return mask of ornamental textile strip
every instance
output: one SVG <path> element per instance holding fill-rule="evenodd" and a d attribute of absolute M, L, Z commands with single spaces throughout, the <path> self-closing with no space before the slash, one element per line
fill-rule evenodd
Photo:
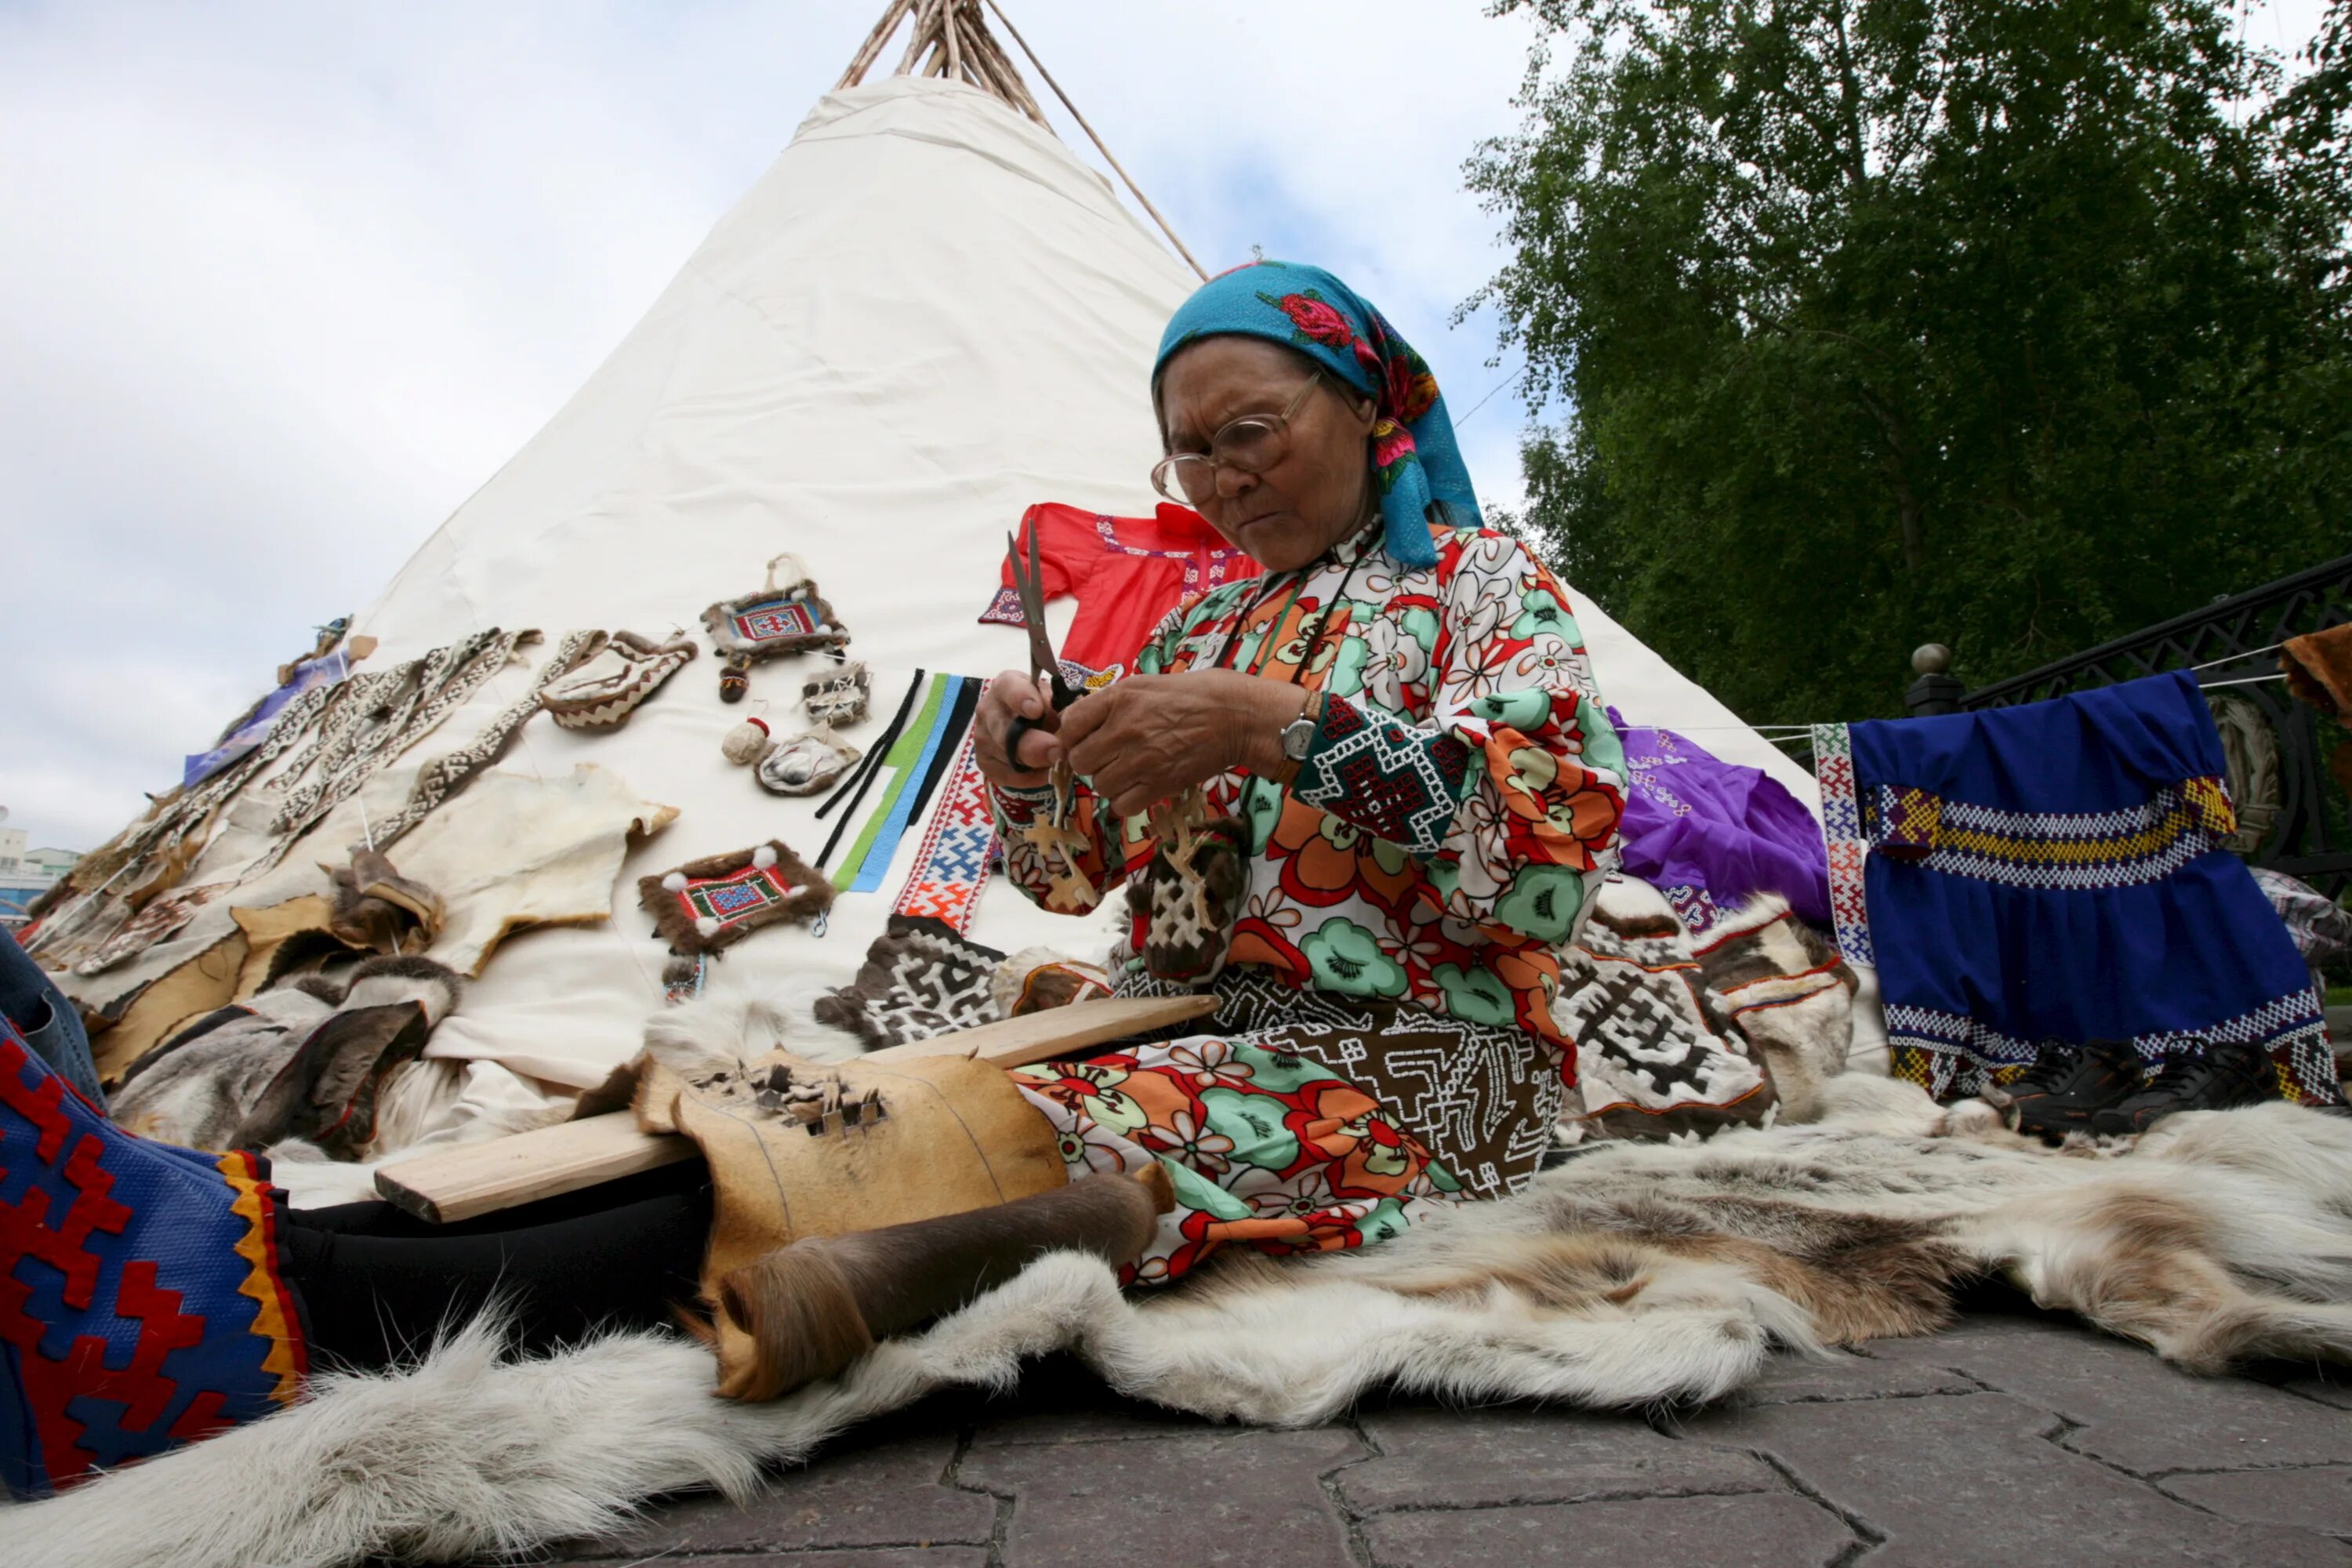
<path fill-rule="evenodd" d="M 1969 713 L 1818 727 L 1814 738 L 1838 942 L 1846 958 L 1877 967 L 1895 1073 L 1948 1101 L 2014 1078 L 2047 1042 L 2129 1041 L 2148 1066 L 2207 1042 L 2252 1047 L 2269 1057 L 2280 1098 L 2312 1105 L 2341 1104 L 2324 1017 L 2300 954 L 2247 867 L 2222 847 L 2236 821 L 2220 782 L 2228 772 L 2219 736 L 2192 673 L 2178 671 L 2042 701 Z"/>
<path fill-rule="evenodd" d="M 924 821 L 929 805 L 950 772 L 954 761 L 962 750 L 959 742 L 975 731 L 976 709 L 987 683 L 980 678 L 967 678 L 933 756 L 927 768 L 907 819 L 908 829 Z"/>
<path fill-rule="evenodd" d="M 895 917 L 937 920 L 960 934 L 969 931 L 999 842 L 976 754 L 977 725 L 968 729 L 951 767 L 940 807 L 931 818 L 909 876 L 893 911 Z"/>
<path fill-rule="evenodd" d="M 975 710 L 980 682 L 972 678 L 949 677 L 950 691 L 914 764 L 894 784 L 887 816 L 846 890 L 863 892 L 877 891 L 889 868 L 898 846 L 952 754 Z"/>

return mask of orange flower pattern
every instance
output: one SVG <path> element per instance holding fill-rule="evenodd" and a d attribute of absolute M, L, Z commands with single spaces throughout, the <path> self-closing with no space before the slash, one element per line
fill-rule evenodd
<path fill-rule="evenodd" d="M 1227 962 L 1259 966 L 1295 985 L 1417 1005 L 1473 1024 L 1515 1026 L 1572 1081 L 1574 1052 L 1551 1018 L 1559 972 L 1554 952 L 1613 862 L 1624 766 L 1561 584 L 1512 537 L 1482 528 L 1438 531 L 1434 567 L 1400 567 L 1373 525 L 1304 571 L 1304 582 L 1256 580 L 1218 588 L 1171 613 L 1135 662 L 1141 674 L 1211 668 L 1232 639 L 1230 666 L 1325 694 L 1323 725 L 1290 789 L 1235 772 L 1203 786 L 1212 812 L 1240 817 L 1251 829 L 1250 882 Z M 1145 817 L 1118 821 L 1080 780 L 1070 816 L 1080 868 L 1097 900 L 1149 861 L 1155 847 Z M 992 791 L 1011 879 L 1046 908 L 1057 868 L 1017 835 L 1051 799 L 1045 792 Z"/>
<path fill-rule="evenodd" d="M 1405 1229 L 1428 1204 L 1456 1197 L 1460 1186 L 1421 1142 L 1398 1127 L 1370 1094 L 1304 1058 L 1239 1039 L 1198 1037 L 1171 1044 L 1142 1045 L 1086 1061 L 1013 1069 L 1013 1082 L 1055 1125 L 1072 1177 L 1139 1169 L 1156 1159 L 1168 1169 L 1179 1201 L 1141 1257 L 1122 1270 L 1122 1284 L 1173 1281 L 1222 1247 L 1238 1244 L 1276 1256 L 1367 1246 Z"/>

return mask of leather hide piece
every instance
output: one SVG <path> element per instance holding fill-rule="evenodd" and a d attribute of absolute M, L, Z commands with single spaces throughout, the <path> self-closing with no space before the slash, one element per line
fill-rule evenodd
<path fill-rule="evenodd" d="M 681 1069 L 648 1059 L 633 1101 L 639 1126 L 647 1131 L 681 1133 L 696 1142 L 709 1162 L 715 1190 L 715 1219 L 701 1278 L 707 1300 L 726 1277 L 767 1253 L 803 1237 L 834 1237 L 980 1208 L 1059 1188 L 1067 1180 L 1054 1129 L 997 1068 L 965 1058 L 943 1057 L 893 1062 L 813 1063 L 779 1050 L 748 1062 L 710 1058 Z M 740 1369 L 752 1352 L 751 1340 L 720 1313 L 713 1324 L 722 1382 Z"/>
<path fill-rule="evenodd" d="M 447 910 L 446 924 L 429 955 L 464 974 L 476 976 L 506 936 L 530 926 L 593 924 L 610 918 L 614 883 L 634 839 L 658 832 L 677 817 L 677 808 L 640 799 L 616 773 L 585 763 L 562 777 L 538 778 L 507 769 L 493 769 L 420 824 L 403 842 L 399 858 L 405 876 L 437 891 Z"/>
<path fill-rule="evenodd" d="M 277 986 L 287 974 L 324 959 L 352 952 L 354 949 L 331 930 L 334 906 L 325 895 L 307 895 L 259 909 L 233 908 L 229 914 L 246 941 L 247 952 L 232 994 L 240 1000 Z"/>
<path fill-rule="evenodd" d="M 991 977 L 992 994 L 999 1016 L 1009 1017 L 1024 1016 L 1082 1001 L 1108 997 L 1114 994 L 1110 977 L 1100 965 L 1074 959 L 1051 949 L 1039 947 L 1023 950 L 997 964 Z"/>
<path fill-rule="evenodd" d="M 235 994 L 247 955 L 247 941 L 242 932 L 233 931 L 195 955 L 116 1003 L 112 1021 L 91 1039 L 95 1068 L 102 1083 L 112 1083 L 153 1047 L 186 1023 L 230 1002 Z"/>
<path fill-rule="evenodd" d="M 117 1124 L 140 1136 L 198 1150 L 226 1152 L 247 1112 L 309 1035 L 332 1013 L 341 988 L 330 983 L 310 979 L 217 1008 L 185 1025 L 133 1063 L 110 1098 L 110 1113 Z"/>

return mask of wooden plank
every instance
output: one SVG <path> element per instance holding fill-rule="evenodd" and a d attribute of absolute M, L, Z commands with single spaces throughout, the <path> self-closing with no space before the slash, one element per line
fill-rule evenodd
<path fill-rule="evenodd" d="M 701 1156 L 693 1142 L 680 1136 L 640 1132 L 630 1111 L 619 1111 L 416 1156 L 377 1171 L 378 1194 L 413 1215 L 435 1223 L 453 1223 Z M 1153 1029 L 1191 1021 L 1214 1010 L 1213 996 L 1193 995 L 1165 999 L 1105 999 L 1065 1006 L 874 1052 L 859 1059 L 874 1061 L 969 1054 L 1005 1068 L 1029 1065 Z"/>

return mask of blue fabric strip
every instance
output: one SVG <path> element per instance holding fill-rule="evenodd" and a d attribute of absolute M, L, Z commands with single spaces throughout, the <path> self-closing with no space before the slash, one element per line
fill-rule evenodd
<path fill-rule="evenodd" d="M 847 891 L 868 892 L 878 889 L 909 824 L 919 789 L 911 787 L 899 793 Z M 938 715 L 907 777 L 919 782 L 928 775 L 953 723 L 956 708 L 965 686 L 972 678 L 949 677 L 949 684 L 941 694 Z"/>

